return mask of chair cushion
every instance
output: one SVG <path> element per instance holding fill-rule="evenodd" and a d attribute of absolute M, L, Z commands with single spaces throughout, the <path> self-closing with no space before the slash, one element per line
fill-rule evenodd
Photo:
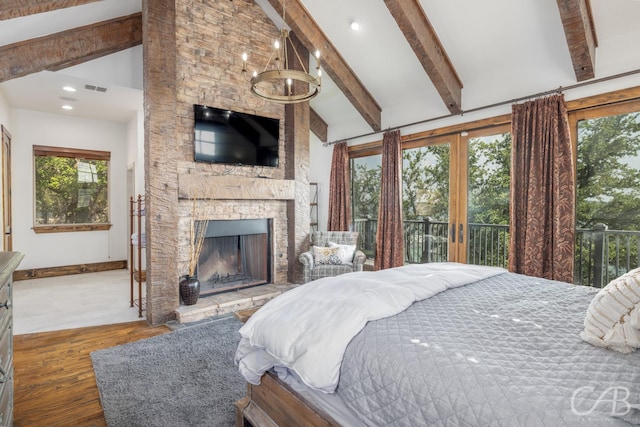
<path fill-rule="evenodd" d="M 338 254 L 343 264 L 345 263 L 352 262 L 356 249 L 356 245 L 350 245 L 340 244 L 333 242 L 329 242 L 328 245 L 332 248 L 338 248 Z"/>
<path fill-rule="evenodd" d="M 352 272 L 353 268 L 351 264 L 342 264 L 340 265 L 319 265 L 312 268 L 310 272 L 311 280 L 315 280 L 326 277 L 330 277 L 337 276 L 343 274 Z"/>
<path fill-rule="evenodd" d="M 334 247 L 327 247 L 313 246 L 312 250 L 314 258 L 314 266 L 323 265 L 338 265 L 342 264 L 342 260 L 338 254 L 340 248 Z"/>

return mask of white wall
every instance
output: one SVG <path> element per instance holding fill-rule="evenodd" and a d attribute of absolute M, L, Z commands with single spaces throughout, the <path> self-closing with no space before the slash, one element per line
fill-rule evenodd
<path fill-rule="evenodd" d="M 1 87 L 0 88 L 0 124 L 4 125 L 11 132 L 9 121 L 10 117 L 10 108 Z"/>
<path fill-rule="evenodd" d="M 137 115 L 130 120 L 126 126 L 127 165 L 127 167 L 133 166 L 135 170 L 135 178 L 134 182 L 135 194 L 144 194 L 144 136 L 144 115 L 143 111 L 138 111 Z"/>
<path fill-rule="evenodd" d="M 96 120 L 73 118 L 62 115 L 45 113 L 20 109 L 11 109 L 12 128 L 13 242 L 14 250 L 22 252 L 26 255 L 19 268 L 25 269 L 51 267 L 111 261 L 126 260 L 128 247 L 127 232 L 128 207 L 126 197 L 127 145 L 127 133 L 126 124 Z M 111 229 L 107 231 L 74 232 L 35 234 L 33 230 L 34 205 L 33 198 L 34 192 L 33 145 L 42 145 L 107 151 L 111 153 L 109 180 L 110 214 Z"/>
<path fill-rule="evenodd" d="M 134 168 L 133 190 L 133 194 L 127 194 L 127 201 L 132 195 L 136 200 L 138 195 L 145 193 L 144 160 L 144 113 L 140 110 L 127 124 L 126 128 L 127 138 L 127 168 Z M 146 254 L 143 252 L 141 256 L 139 267 L 135 258 L 132 263 L 136 269 L 146 270 Z M 134 230 L 129 230 L 130 224 L 127 222 L 127 237 L 134 231 L 141 232 L 137 227 L 137 218 L 134 218 Z M 144 217 L 140 228 L 144 229 Z M 127 205 L 128 212 L 130 212 L 131 206 Z M 129 258 L 129 252 L 127 252 L 127 259 L 132 262 Z"/>
<path fill-rule="evenodd" d="M 310 163 L 309 178 L 310 182 L 317 182 L 319 195 L 318 200 L 318 231 L 327 231 L 329 185 L 331 165 L 332 160 L 333 146 L 324 147 L 319 139 L 315 135 L 311 133 L 310 140 Z"/>
<path fill-rule="evenodd" d="M 62 73 L 106 85 L 115 85 L 143 90 L 143 60 L 142 62 L 143 48 L 141 44 L 112 54 L 79 64 L 75 66 L 64 69 Z"/>

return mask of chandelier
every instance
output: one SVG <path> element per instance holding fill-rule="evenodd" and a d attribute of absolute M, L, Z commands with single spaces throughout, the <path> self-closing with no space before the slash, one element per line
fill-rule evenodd
<path fill-rule="evenodd" d="M 316 50 L 315 54 L 317 75 L 313 76 L 307 71 L 289 35 L 289 31 L 285 28 L 286 22 L 286 12 L 285 5 L 283 5 L 283 25 L 279 37 L 275 40 L 272 52 L 262 72 L 253 71 L 252 77 L 246 80 L 250 83 L 250 89 L 253 94 L 268 101 L 285 104 L 297 103 L 307 101 L 319 94 L 321 86 L 321 71 L 319 65 L 320 52 Z M 289 52 L 293 52 L 303 70 L 289 69 Z M 242 55 L 243 65 L 242 74 L 246 76 L 248 55 L 245 51 Z"/>

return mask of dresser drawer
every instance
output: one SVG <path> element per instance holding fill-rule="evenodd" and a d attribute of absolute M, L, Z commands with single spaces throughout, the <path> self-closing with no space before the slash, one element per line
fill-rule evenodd
<path fill-rule="evenodd" d="M 0 289 L 0 324 L 4 323 L 5 316 L 11 315 L 12 311 L 11 292 L 11 284 L 4 284 Z"/>
<path fill-rule="evenodd" d="M 13 399 L 13 374 L 12 370 L 7 375 L 8 379 L 5 383 L 1 384 L 0 393 L 0 426 L 4 427 L 12 425 Z"/>
<path fill-rule="evenodd" d="M 13 348 L 12 331 L 12 317 L 10 313 L 5 315 L 0 324 L 0 368 L 3 370 L 0 373 L 0 384 L 5 380 L 11 368 Z"/>

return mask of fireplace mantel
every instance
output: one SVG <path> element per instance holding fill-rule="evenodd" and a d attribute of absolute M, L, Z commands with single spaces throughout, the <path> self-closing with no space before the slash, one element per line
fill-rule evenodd
<path fill-rule="evenodd" d="M 178 175 L 179 199 L 191 199 L 196 190 L 204 187 L 212 190 L 207 194 L 198 194 L 197 199 L 224 200 L 295 200 L 295 190 L 296 184 L 294 180 L 246 177 L 229 175 L 216 175 L 196 173 Z"/>

